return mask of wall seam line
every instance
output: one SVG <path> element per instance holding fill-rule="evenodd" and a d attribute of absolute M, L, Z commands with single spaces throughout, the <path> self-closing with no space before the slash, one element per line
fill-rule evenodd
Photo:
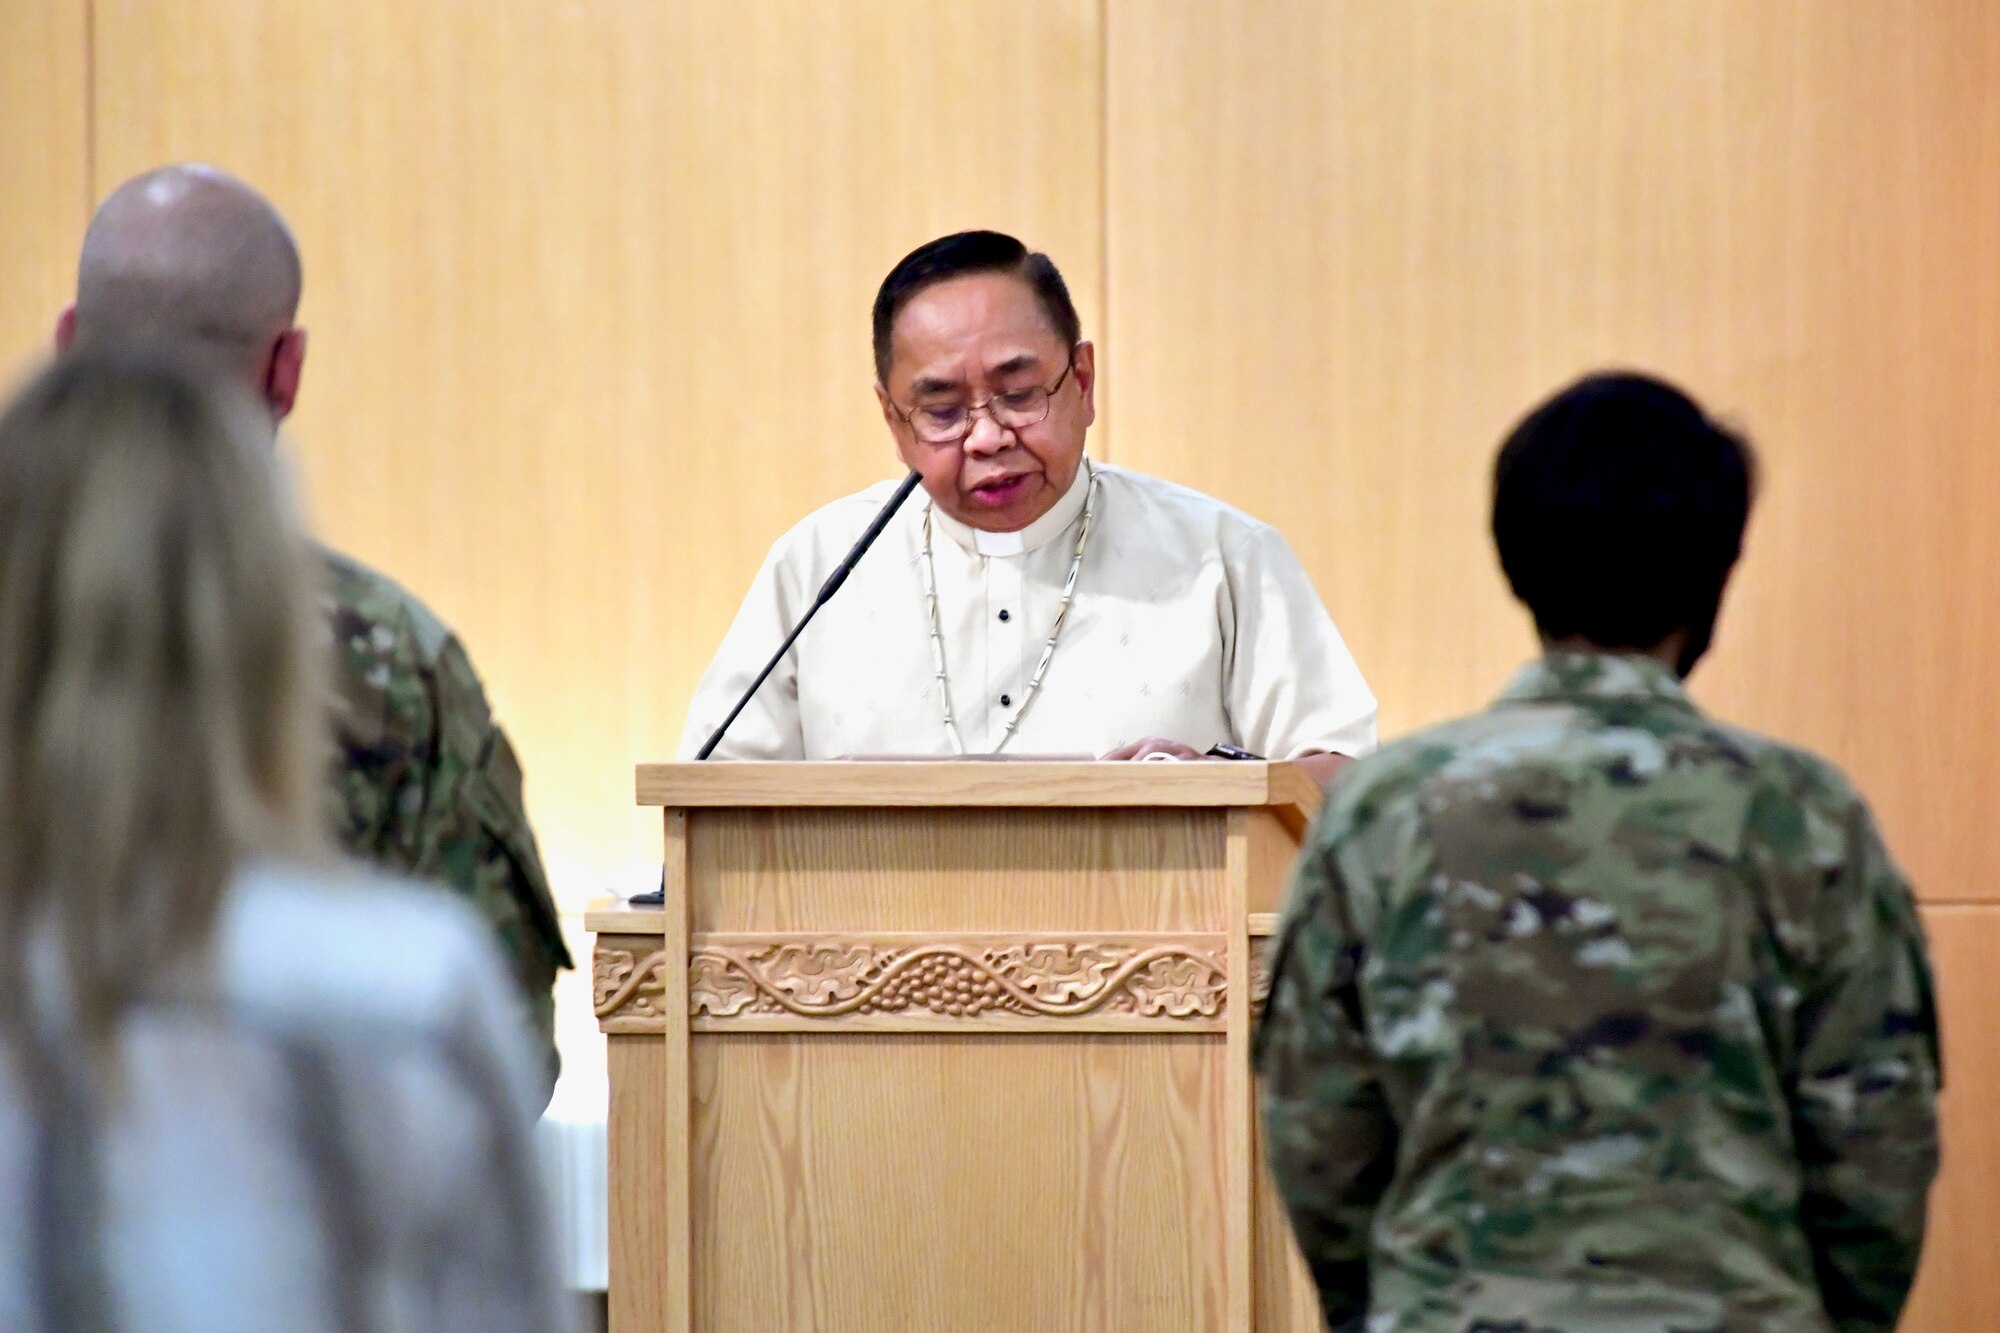
<path fill-rule="evenodd" d="M 1109 13 L 1111 0 L 1098 0 L 1099 33 L 1099 224 L 1100 338 L 1108 338 L 1111 332 L 1111 258 L 1110 179 L 1111 159 L 1110 92 L 1111 34 Z M 1116 425 L 1110 388 L 1102 382 L 1104 364 L 1101 359 L 1098 366 L 1099 382 L 1097 392 L 1106 417 Z M 1112 441 L 1108 438 L 1100 444 L 1098 453 L 1102 462 L 1112 463 Z"/>
<path fill-rule="evenodd" d="M 97 196 L 97 99 L 95 23 L 96 13 L 96 0 L 81 0 L 83 21 L 82 96 L 84 214 L 85 226 L 94 212 Z"/>

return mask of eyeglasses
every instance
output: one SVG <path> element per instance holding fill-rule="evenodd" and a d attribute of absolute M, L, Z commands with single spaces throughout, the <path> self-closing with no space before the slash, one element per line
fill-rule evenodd
<path fill-rule="evenodd" d="M 906 411 L 896 408 L 896 416 L 910 427 L 919 440 L 934 445 L 955 445 L 969 436 L 975 415 L 983 411 L 1001 428 L 1015 432 L 1036 425 L 1047 419 L 1052 399 L 1075 366 L 1073 352 L 1063 371 L 1051 385 L 1028 387 L 996 394 L 981 403 L 943 403 L 915 406 Z"/>

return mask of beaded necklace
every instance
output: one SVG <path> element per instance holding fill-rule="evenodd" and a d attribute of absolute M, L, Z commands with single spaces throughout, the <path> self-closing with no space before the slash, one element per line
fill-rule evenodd
<path fill-rule="evenodd" d="M 1039 663 L 1032 674 L 1020 706 L 1010 719 L 993 753 L 998 753 L 1011 738 L 1038 693 L 1057 646 L 1058 639 L 1072 601 L 1096 511 L 1098 480 L 1094 470 L 1088 478 L 1086 496 L 1078 535 L 1056 614 Z M 943 709 L 943 725 L 957 755 L 968 753 L 952 712 L 935 579 L 932 545 L 931 503 L 926 502 L 922 527 L 924 587 L 938 695 Z"/>

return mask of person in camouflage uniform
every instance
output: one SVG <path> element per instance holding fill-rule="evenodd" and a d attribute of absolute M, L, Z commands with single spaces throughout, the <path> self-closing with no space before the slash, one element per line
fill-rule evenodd
<path fill-rule="evenodd" d="M 342 554 L 323 550 L 325 607 L 332 654 L 337 762 L 331 792 L 335 833 L 350 854 L 413 878 L 440 882 L 465 896 L 496 930 L 549 1057 L 550 1087 L 559 1067 L 555 1049 L 553 989 L 558 970 L 573 966 L 523 801 L 520 767 L 507 736 L 493 719 L 480 681 L 460 641 L 425 605 L 384 575 Z"/>
<path fill-rule="evenodd" d="M 333 690 L 335 761 L 328 799 L 333 828 L 347 852 L 398 874 L 447 886 L 491 922 L 519 981 L 526 1014 L 548 1051 L 551 1088 L 555 1071 L 553 986 L 558 970 L 573 966 L 522 799 L 520 767 L 506 736 L 493 719 L 479 679 L 461 643 L 426 606 L 387 577 L 344 555 L 322 551 Z M 293 326 L 301 291 L 301 264 L 290 230 L 269 203 L 243 183 L 211 168 L 181 164 L 148 172 L 115 189 L 93 218 L 84 240 L 76 301 L 60 317 L 56 344 L 64 351 L 80 338 L 153 339 L 252 380 L 278 422 L 293 408 L 304 356 L 305 332 Z"/>
<path fill-rule="evenodd" d="M 1915 1274 L 1938 1153 L 1936 1103 L 1941 1077 L 1929 965 L 1913 899 L 1856 791 L 1824 760 L 1704 717 L 1681 683 L 1706 648 L 1751 504 L 1749 449 L 1673 388 L 1635 375 L 1585 379 L 1529 415 L 1503 447 L 1496 471 L 1494 532 L 1511 585 L 1534 614 L 1547 651 L 1486 712 L 1417 734 L 1355 764 L 1337 779 L 1294 873 L 1273 947 L 1271 992 L 1255 1038 L 1267 1156 L 1332 1329 L 1375 1333 L 1806 1333 L 1892 1329 Z"/>

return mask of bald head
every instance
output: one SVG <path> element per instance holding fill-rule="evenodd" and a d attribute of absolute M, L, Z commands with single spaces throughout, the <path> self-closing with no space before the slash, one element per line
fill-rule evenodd
<path fill-rule="evenodd" d="M 73 334 L 80 341 L 141 338 L 166 341 L 189 354 L 216 356 L 260 374 L 275 342 L 292 329 L 301 293 L 302 273 L 298 249 L 284 220 L 263 197 L 238 179 L 206 166 L 176 165 L 152 170 L 118 187 L 101 206 L 86 232 L 79 269 Z"/>

